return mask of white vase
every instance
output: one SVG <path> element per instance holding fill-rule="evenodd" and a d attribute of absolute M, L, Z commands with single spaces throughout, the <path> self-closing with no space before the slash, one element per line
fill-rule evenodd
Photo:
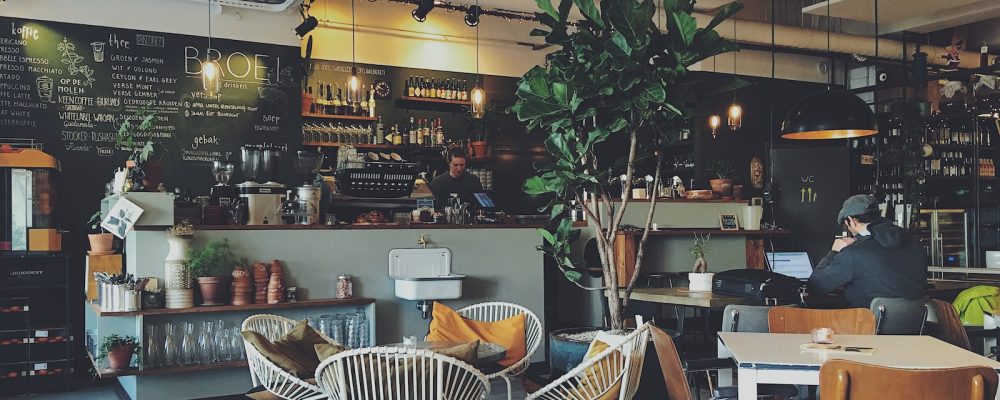
<path fill-rule="evenodd" d="M 190 245 L 191 236 L 176 236 L 168 235 L 167 240 L 169 247 L 168 253 L 164 261 L 165 271 L 165 281 L 166 289 L 191 289 L 191 279 L 187 264 L 187 255 Z"/>
<path fill-rule="evenodd" d="M 689 291 L 696 292 L 712 292 L 712 286 L 714 273 L 688 273 L 689 281 Z"/>

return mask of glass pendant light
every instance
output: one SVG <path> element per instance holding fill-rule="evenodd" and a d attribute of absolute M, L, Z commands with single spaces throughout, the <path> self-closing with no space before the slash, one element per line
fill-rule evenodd
<path fill-rule="evenodd" d="M 479 26 L 477 23 L 476 28 L 476 67 L 477 81 L 475 86 L 470 93 L 471 106 L 470 108 L 473 118 L 480 119 L 485 116 L 486 100 L 486 94 L 479 84 L 480 77 L 479 72 Z M 478 8 L 479 4 L 478 0 L 477 0 L 476 5 Z"/>
<path fill-rule="evenodd" d="M 729 128 L 734 132 L 740 129 L 742 124 L 742 108 L 736 101 L 736 88 L 733 91 L 733 102 L 730 106 L 727 113 L 728 117 L 727 120 Z M 733 53 L 733 71 L 734 79 L 736 76 L 736 53 Z M 733 41 L 736 41 L 736 21 L 733 19 Z"/>
<path fill-rule="evenodd" d="M 712 131 L 712 136 L 714 140 L 716 137 L 717 129 L 720 125 L 721 123 L 721 118 L 717 115 L 711 115 L 709 118 L 709 126 L 711 127 Z"/>
<path fill-rule="evenodd" d="M 211 31 L 212 9 L 212 1 L 208 0 L 208 46 L 206 52 L 206 59 L 202 66 L 202 76 L 203 90 L 210 96 L 215 96 L 221 91 L 221 81 L 222 75 L 221 67 L 216 60 L 211 59 L 211 53 L 212 49 L 211 45 L 212 29 Z"/>
<path fill-rule="evenodd" d="M 826 139 L 841 139 L 877 135 L 876 120 L 871 108 L 860 97 L 843 90 L 833 90 L 829 86 L 826 90 L 808 95 L 798 102 L 788 113 L 781 127 L 782 138 L 811 140 Z M 830 52 L 830 27 L 831 23 L 830 8 L 830 1 L 827 1 L 827 36 L 828 52 Z M 878 43 L 878 27 L 875 32 L 876 50 Z M 832 87 L 832 73 L 829 83 Z M 833 58 L 831 52 L 831 65 Z"/>
<path fill-rule="evenodd" d="M 362 101 L 361 96 L 361 81 L 358 76 L 356 64 L 356 55 L 355 51 L 356 47 L 355 42 L 356 28 L 355 5 L 355 1 L 352 0 L 352 63 L 351 76 L 348 82 L 348 91 L 347 95 L 350 102 L 353 103 L 359 103 Z"/>

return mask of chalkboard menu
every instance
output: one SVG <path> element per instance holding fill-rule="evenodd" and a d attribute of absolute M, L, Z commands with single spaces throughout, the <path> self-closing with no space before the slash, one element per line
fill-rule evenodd
<path fill-rule="evenodd" d="M 0 138 L 31 138 L 43 143 L 45 150 L 61 161 L 64 168 L 63 191 L 73 198 L 66 213 L 72 226 L 78 226 L 96 208 L 114 169 L 120 167 L 131 151 L 114 146 L 119 125 L 143 109 L 156 114 L 153 128 L 135 135 L 140 144 L 151 138 L 167 150 L 159 155 L 166 166 L 165 185 L 204 194 L 214 182 L 208 166 L 212 160 L 229 160 L 238 166 L 233 181 L 243 178 L 239 171 L 239 148 L 245 144 L 266 144 L 296 150 L 301 143 L 300 91 L 301 67 L 300 48 L 248 42 L 213 39 L 203 37 L 0 17 Z M 221 64 L 223 88 L 214 96 L 204 90 L 200 72 L 206 56 Z M 281 165 L 281 177 L 294 177 L 290 157 Z"/>

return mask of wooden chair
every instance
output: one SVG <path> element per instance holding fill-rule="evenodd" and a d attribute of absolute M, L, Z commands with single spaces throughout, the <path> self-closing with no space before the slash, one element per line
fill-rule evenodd
<path fill-rule="evenodd" d="M 693 398 L 684 368 L 678 351 L 671 336 L 656 326 L 650 326 L 650 335 L 652 339 L 667 389 L 667 400 L 692 400 Z M 772 398 L 776 396 L 782 398 L 793 398 L 799 394 L 793 385 L 759 385 L 758 392 L 760 397 Z M 727 399 L 735 399 L 737 395 L 736 387 L 725 387 L 713 389 L 713 397 L 718 400 Z"/>
<path fill-rule="evenodd" d="M 786 333 L 809 334 L 815 328 L 832 328 L 835 334 L 854 335 L 870 335 L 875 333 L 875 318 L 873 313 L 868 309 L 859 308 L 830 310 L 811 309 L 792 307 L 774 307 L 769 311 L 768 316 L 769 329 L 771 333 Z"/>
<path fill-rule="evenodd" d="M 952 304 L 941 300 L 933 299 L 928 302 L 928 320 L 934 323 L 932 331 L 934 337 L 967 350 L 971 349 L 970 341 L 964 327 L 956 310 Z"/>
<path fill-rule="evenodd" d="M 620 385 L 619 400 L 631 400 L 637 391 L 643 367 L 646 347 L 649 341 L 651 323 L 646 323 L 624 337 L 598 334 L 597 339 L 609 344 L 608 348 L 590 358 L 549 384 L 528 396 L 525 400 L 588 400 L 600 398 L 612 388 Z"/>
<path fill-rule="evenodd" d="M 997 392 L 998 373 L 989 367 L 979 366 L 945 369 L 902 369 L 879 366 L 843 360 L 832 360 L 823 364 L 820 371 L 820 398 L 824 400 L 845 400 L 872 399 L 891 400 L 932 399 L 993 400 Z"/>
<path fill-rule="evenodd" d="M 512 386 L 511 378 L 522 374 L 527 368 L 533 355 L 542 343 L 544 334 L 541 322 L 533 312 L 522 306 L 515 304 L 503 302 L 488 302 L 471 305 L 457 310 L 458 314 L 465 318 L 485 322 L 493 322 L 513 317 L 518 314 L 525 314 L 525 336 L 527 352 L 524 357 L 513 364 L 499 371 L 485 375 L 490 380 L 497 378 L 503 379 L 506 383 L 507 387 L 508 400 L 511 400 Z"/>
<path fill-rule="evenodd" d="M 294 400 L 315 400 L 328 398 L 320 387 L 297 377 L 279 367 L 265 357 L 250 343 L 244 340 L 245 347 L 252 383 L 255 386 L 261 385 L 266 389 L 283 399 Z M 249 316 L 242 324 L 242 331 L 253 331 L 273 342 L 292 329 L 298 321 L 275 315 L 265 314 Z M 320 332 L 316 332 L 324 339 L 332 343 L 337 343 Z"/>
<path fill-rule="evenodd" d="M 425 350 L 390 347 L 369 347 L 341 352 L 322 361 L 316 371 L 317 385 L 323 389 L 332 400 L 482 400 L 491 392 L 489 382 L 484 375 L 470 365 L 460 360 Z"/>

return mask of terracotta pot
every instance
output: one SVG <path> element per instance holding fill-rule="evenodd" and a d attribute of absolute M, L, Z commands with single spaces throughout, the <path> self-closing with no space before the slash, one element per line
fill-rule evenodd
<path fill-rule="evenodd" d="M 307 114 L 313 112 L 311 110 L 315 95 L 309 94 L 302 94 L 302 113 Z"/>
<path fill-rule="evenodd" d="M 107 355 L 111 369 L 116 370 L 122 370 L 130 368 L 132 354 L 133 356 L 134 346 L 130 345 L 125 346 L 120 346 L 112 348 Z"/>
<path fill-rule="evenodd" d="M 164 168 L 160 161 L 152 160 L 148 160 L 143 168 L 143 186 L 145 191 L 156 191 L 162 180 Z"/>
<path fill-rule="evenodd" d="M 106 233 L 93 234 L 89 234 L 88 237 L 90 244 L 90 249 L 93 254 L 110 254 L 114 251 L 112 249 L 114 236 L 110 233 Z"/>
<path fill-rule="evenodd" d="M 197 277 L 201 295 L 201 306 L 207 306 L 222 305 L 225 292 L 225 286 L 222 277 L 216 276 L 212 276 L 208 277 Z"/>
<path fill-rule="evenodd" d="M 744 185 L 733 185 L 732 188 L 732 192 L 734 199 L 738 200 L 742 200 L 743 199 L 743 195 Z"/>
<path fill-rule="evenodd" d="M 713 179 L 709 181 L 713 192 L 716 196 L 723 197 L 727 197 L 732 196 L 732 189 L 733 185 L 731 179 Z"/>
<path fill-rule="evenodd" d="M 489 143 L 485 141 L 476 141 L 472 142 L 471 141 L 472 153 L 469 155 L 474 158 L 488 158 Z"/>

